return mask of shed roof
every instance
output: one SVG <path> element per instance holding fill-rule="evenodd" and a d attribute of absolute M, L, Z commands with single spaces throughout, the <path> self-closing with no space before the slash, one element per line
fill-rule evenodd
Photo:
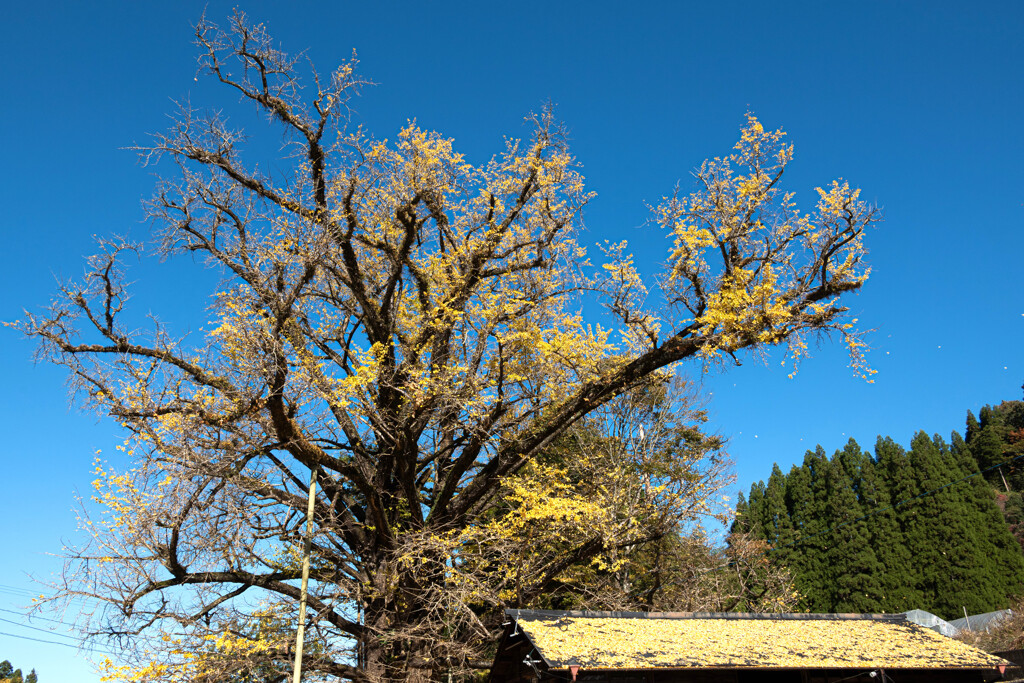
<path fill-rule="evenodd" d="M 585 669 L 718 668 L 845 668 L 986 669 L 1006 665 L 1006 661 L 906 621 L 903 615 L 683 613 L 645 613 L 509 611 L 510 615 L 550 669 L 565 669 L 575 664 Z"/>

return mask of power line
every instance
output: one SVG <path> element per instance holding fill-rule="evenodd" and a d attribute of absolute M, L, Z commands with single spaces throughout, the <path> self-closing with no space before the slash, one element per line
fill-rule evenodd
<path fill-rule="evenodd" d="M 6 593 L 12 595 L 30 598 L 37 598 L 41 597 L 39 593 L 33 590 L 10 585 L 0 584 L 0 593 Z M 65 598 L 74 601 L 85 601 L 86 597 L 79 595 L 72 595 Z"/>
<path fill-rule="evenodd" d="M 36 638 L 0 631 L 0 635 L 26 640 L 67 647 L 79 650 L 81 646 L 57 641 L 53 641 Z M 113 656 L 119 656 L 113 653 L 101 650 L 93 650 L 90 652 Z"/>
<path fill-rule="evenodd" d="M 78 641 L 82 640 L 75 636 L 59 633 L 49 630 L 25 624 L 12 620 L 0 617 L 0 621 L 12 624 L 21 627 L 49 634 L 55 636 L 67 638 Z"/>
<path fill-rule="evenodd" d="M 30 625 L 0 617 L 0 621 L 4 621 L 21 627 L 28 628 L 46 633 L 52 635 L 76 640 L 81 643 L 85 641 L 85 637 L 73 636 L 54 632 L 47 629 L 37 628 Z M 74 624 L 55 619 L 32 615 L 28 616 L 16 610 L 0 608 L 0 611 L 18 615 L 30 619 L 36 619 L 62 625 L 72 629 L 75 628 Z M 150 635 L 137 634 L 132 637 L 141 641 L 155 644 L 162 641 L 158 636 Z M 113 656 L 121 656 L 110 652 L 104 651 L 105 654 L 109 654 Z"/>
<path fill-rule="evenodd" d="M 4 608 L 0 608 L 0 612 L 5 612 L 18 615 L 26 618 L 30 620 L 38 620 L 47 621 L 71 627 L 74 625 L 64 621 L 33 615 L 28 615 L 20 611 Z"/>
<path fill-rule="evenodd" d="M 34 595 L 34 592 L 26 588 L 4 584 L 0 584 L 0 590 L 24 593 L 30 595 Z"/>
<path fill-rule="evenodd" d="M 28 589 L 4 584 L 0 584 L 0 594 L 10 595 L 13 598 L 21 597 L 36 600 L 41 597 L 38 592 Z M 86 596 L 78 595 L 69 595 L 60 599 L 69 603 L 86 604 L 90 601 Z"/>

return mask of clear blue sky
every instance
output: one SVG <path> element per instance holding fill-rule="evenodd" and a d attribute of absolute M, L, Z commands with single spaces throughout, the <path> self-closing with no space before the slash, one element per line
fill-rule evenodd
<path fill-rule="evenodd" d="M 0 226 L 4 239 L 0 320 L 12 320 L 47 303 L 58 277 L 78 276 L 94 236 L 126 231 L 144 235 L 140 200 L 152 191 L 153 177 L 124 148 L 166 127 L 173 100 L 190 97 L 199 105 L 221 96 L 195 75 L 190 28 L 204 9 L 215 22 L 239 4 L 291 51 L 304 50 L 325 71 L 358 50 L 363 73 L 378 83 L 356 104 L 360 117 L 376 135 L 392 137 L 408 117 L 452 137 L 473 161 L 500 150 L 502 135 L 524 135 L 522 117 L 551 100 L 571 131 L 573 148 L 597 197 L 585 214 L 592 241 L 628 238 L 647 272 L 654 272 L 667 247 L 661 235 L 642 229 L 645 201 L 657 201 L 706 157 L 727 153 L 748 109 L 770 127 L 785 127 L 797 149 L 788 184 L 805 203 L 813 200 L 812 188 L 839 176 L 864 189 L 863 197 L 883 207 L 886 221 L 868 237 L 874 275 L 853 304 L 870 335 L 876 383 L 868 385 L 852 376 L 840 345 L 822 346 L 791 381 L 777 364 L 748 363 L 704 379 L 714 427 L 729 438 L 740 489 L 767 475 L 773 461 L 787 467 L 818 442 L 831 452 L 852 436 L 868 447 L 879 433 L 906 444 L 913 432 L 962 430 L 966 409 L 1020 396 L 1024 372 L 1024 302 L 1021 295 L 1024 251 L 1023 3 L 1017 2 L 745 2 L 373 3 L 335 2 L 234 2 L 8 2 L 0 31 L 4 95 Z M 32 363 L 33 345 L 6 329 L 0 333 L 4 443 L 4 499 L 0 535 L 0 618 L 22 622 L 15 612 L 37 590 L 26 576 L 54 573 L 62 539 L 75 539 L 74 496 L 88 493 L 94 451 L 112 452 L 116 437 L 112 424 L 70 410 L 60 371 Z M 0 658 L 39 672 L 43 683 L 98 680 L 73 650 L 0 635 Z M 144 311 L 199 292 L 189 281 L 171 291 L 145 281 L 135 305 Z M 0 620 L 0 632 L 52 640 L 64 639 Z"/>

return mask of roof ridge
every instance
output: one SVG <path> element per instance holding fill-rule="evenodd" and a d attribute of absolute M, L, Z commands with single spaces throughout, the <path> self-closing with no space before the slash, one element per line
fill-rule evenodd
<path fill-rule="evenodd" d="M 890 622 L 907 622 L 906 614 L 854 613 L 775 613 L 719 612 L 643 612 L 621 611 L 539 610 L 505 609 L 504 613 L 509 617 L 526 620 L 569 618 L 608 618 L 631 619 L 731 619 L 735 620 L 752 619 L 775 620 L 870 620 Z"/>

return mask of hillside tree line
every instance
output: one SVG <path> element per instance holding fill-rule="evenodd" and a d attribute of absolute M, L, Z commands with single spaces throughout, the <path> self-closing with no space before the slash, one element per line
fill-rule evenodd
<path fill-rule="evenodd" d="M 890 438 L 878 438 L 873 453 L 866 452 L 853 439 L 830 457 L 819 445 L 786 474 L 776 464 L 767 482 L 754 483 L 748 497 L 740 496 L 734 528 L 771 543 L 776 559 L 790 570 L 805 609 L 823 612 L 899 612 L 921 608 L 948 619 L 1005 608 L 1014 596 L 1024 594 L 1024 554 L 1013 533 L 1019 491 L 996 491 L 1020 482 L 1020 464 L 1001 472 L 988 468 L 1012 458 L 1020 444 L 1016 426 L 1021 402 L 1004 402 L 999 408 L 983 408 L 980 422 L 968 414 L 967 441 L 954 431 L 949 441 L 919 431 L 905 449 Z"/>

